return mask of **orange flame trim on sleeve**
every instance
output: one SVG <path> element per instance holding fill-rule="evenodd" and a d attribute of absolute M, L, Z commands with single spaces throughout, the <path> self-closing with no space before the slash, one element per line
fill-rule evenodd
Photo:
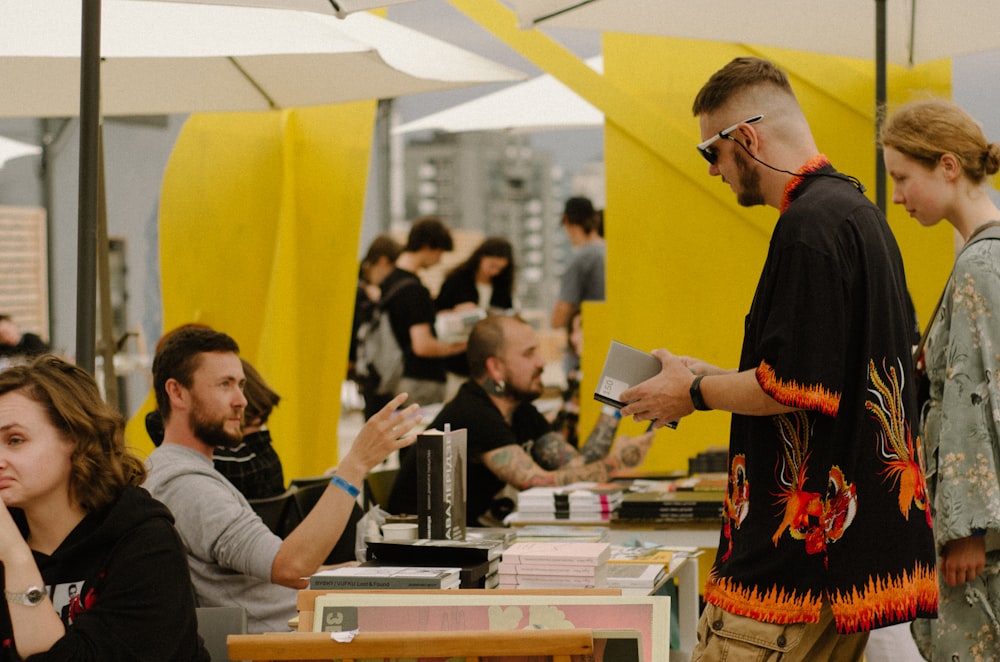
<path fill-rule="evenodd" d="M 840 394 L 832 392 L 820 385 L 810 386 L 802 386 L 793 380 L 786 382 L 777 377 L 772 367 L 762 361 L 755 373 L 756 378 L 762 389 L 769 395 L 782 404 L 798 408 L 817 411 L 832 417 L 836 416 L 839 410 Z"/>
<path fill-rule="evenodd" d="M 839 632 L 843 634 L 868 630 L 883 625 L 910 620 L 916 617 L 936 614 L 938 601 L 938 585 L 934 566 L 923 567 L 917 566 L 912 572 L 905 572 L 893 580 L 872 577 L 862 589 L 854 589 L 847 593 L 838 593 L 831 596 L 831 609 L 835 616 Z"/>

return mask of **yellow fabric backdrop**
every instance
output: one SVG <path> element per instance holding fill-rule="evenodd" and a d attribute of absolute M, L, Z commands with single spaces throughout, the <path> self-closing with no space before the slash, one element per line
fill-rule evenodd
<path fill-rule="evenodd" d="M 345 374 L 358 264 L 357 257 L 375 111 L 374 101 L 316 108 L 249 114 L 197 114 L 190 117 L 176 143 L 165 173 L 161 196 L 159 232 L 164 331 L 188 322 L 201 322 L 231 334 L 241 346 L 241 354 L 256 366 L 282 398 L 269 423 L 287 478 L 317 474 L 338 462 L 337 431 L 340 408 L 340 388 Z M 142 419 L 154 406 L 152 396 L 129 424 L 128 438 L 142 450 L 152 450 Z"/>

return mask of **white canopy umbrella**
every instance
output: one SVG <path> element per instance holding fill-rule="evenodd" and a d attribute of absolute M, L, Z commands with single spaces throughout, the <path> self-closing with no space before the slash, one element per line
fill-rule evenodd
<path fill-rule="evenodd" d="M 104 0 L 101 25 L 101 111 L 103 115 L 163 114 L 192 112 L 265 110 L 390 97 L 490 82 L 519 80 L 522 74 L 452 45 L 371 14 L 355 13 L 341 20 L 329 15 L 273 9 L 132 0 Z M 80 75 L 80 0 L 0 0 L 0 78 L 5 84 L 0 100 L 0 117 L 74 116 L 79 112 L 81 92 Z"/>
<path fill-rule="evenodd" d="M 516 13 L 523 29 L 538 26 L 583 29 L 764 45 L 834 55 L 875 59 L 875 107 L 880 108 L 886 101 L 886 62 L 909 65 L 1000 47 L 1000 2 L 989 0 L 843 0 L 832 2 L 793 0 L 714 0 L 696 3 L 684 0 L 504 0 Z M 876 145 L 876 203 L 885 210 L 886 186 L 880 146 Z"/>
<path fill-rule="evenodd" d="M 393 130 L 397 135 L 432 129 L 453 133 L 471 131 L 496 130 L 522 132 L 585 128 L 601 126 L 604 121 L 604 114 L 551 75 L 545 74 L 530 80 L 516 84 L 398 126 Z M 600 55 L 586 60 L 588 66 L 601 73 L 603 61 Z"/>
<path fill-rule="evenodd" d="M 331 14 L 342 18 L 348 14 L 359 11 L 364 11 L 407 2 L 412 0 L 158 0 L 158 1 L 181 2 L 196 2 L 200 4 L 222 4 L 287 9 Z"/>
<path fill-rule="evenodd" d="M 42 150 L 40 146 L 30 144 L 0 136 L 0 167 L 3 167 L 6 162 L 21 157 L 41 154 Z"/>
<path fill-rule="evenodd" d="M 490 82 L 520 80 L 520 73 L 442 41 L 363 12 L 342 19 L 320 13 L 248 7 L 126 0 L 0 0 L 0 80 L 4 81 L 4 93 L 0 97 L 0 117 L 56 117 L 81 115 L 76 354 L 79 365 L 92 372 L 94 366 L 98 237 L 104 227 L 98 215 L 100 116 L 265 110 L 384 98 Z"/>
<path fill-rule="evenodd" d="M 885 40 L 887 60 L 895 64 L 910 65 L 1000 47 L 1000 3 L 991 0 L 839 0 L 832 2 L 813 0 L 716 0 L 693 3 L 687 0 L 504 0 L 517 14 L 521 27 L 561 27 L 755 44 L 836 55 L 873 59 L 876 54 L 876 4 L 884 3 L 886 10 Z"/>

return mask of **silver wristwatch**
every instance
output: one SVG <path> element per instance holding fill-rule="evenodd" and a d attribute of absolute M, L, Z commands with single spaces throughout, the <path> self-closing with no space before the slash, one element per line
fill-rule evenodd
<path fill-rule="evenodd" d="M 29 606 L 35 606 L 41 603 L 46 596 L 46 592 L 44 588 L 37 586 L 30 586 L 23 592 L 16 593 L 4 590 L 4 594 L 7 601 L 18 604 Z"/>

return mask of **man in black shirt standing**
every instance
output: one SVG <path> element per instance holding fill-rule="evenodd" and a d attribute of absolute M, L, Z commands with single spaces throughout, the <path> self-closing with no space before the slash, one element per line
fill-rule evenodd
<path fill-rule="evenodd" d="M 443 402 L 445 396 L 446 376 L 444 358 L 462 353 L 466 347 L 465 343 L 443 343 L 435 336 L 434 325 L 436 312 L 430 292 L 417 277 L 419 272 L 440 262 L 443 252 L 453 250 L 453 242 L 449 228 L 437 217 L 423 217 L 415 220 L 410 230 L 406 246 L 396 261 L 395 268 L 381 283 L 381 305 L 386 312 L 398 343 L 403 352 L 404 370 L 396 393 L 408 393 L 408 404 L 417 403 L 424 405 Z M 365 410 L 366 418 L 377 411 L 396 394 L 366 396 Z"/>

